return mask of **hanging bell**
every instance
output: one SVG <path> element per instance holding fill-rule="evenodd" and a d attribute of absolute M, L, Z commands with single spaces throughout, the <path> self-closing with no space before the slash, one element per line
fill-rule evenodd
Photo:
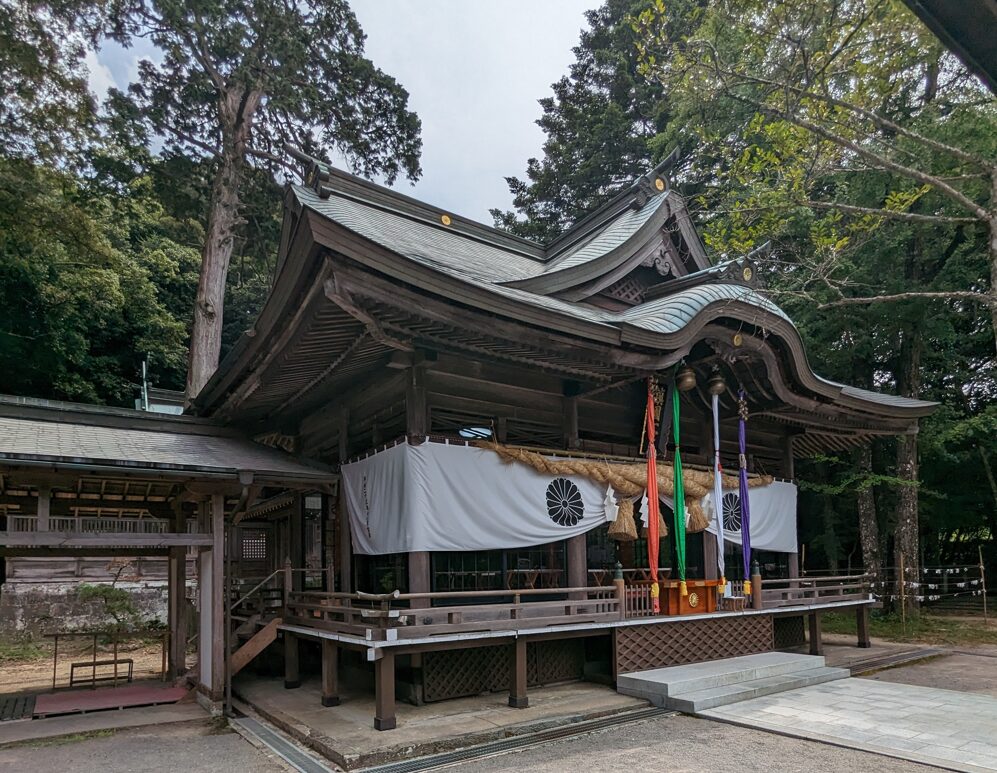
<path fill-rule="evenodd" d="M 709 394 L 718 396 L 723 394 L 726 390 L 726 384 L 718 368 L 715 367 L 708 382 L 708 390 Z"/>
<path fill-rule="evenodd" d="M 676 378 L 676 383 L 677 389 L 681 392 L 686 392 L 690 391 L 696 387 L 696 373 L 690 366 L 685 366 L 678 371 Z"/>

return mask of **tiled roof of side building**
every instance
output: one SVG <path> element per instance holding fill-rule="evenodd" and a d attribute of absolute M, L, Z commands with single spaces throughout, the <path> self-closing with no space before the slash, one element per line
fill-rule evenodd
<path fill-rule="evenodd" d="M 186 422 L 201 425 L 198 432 L 185 431 L 184 421 L 147 421 L 145 412 L 126 409 L 112 409 L 106 413 L 95 410 L 77 410 L 85 407 L 73 404 L 52 402 L 30 406 L 30 415 L 20 416 L 14 403 L 6 400 L 4 414 L 0 416 L 0 458 L 24 462 L 110 467 L 132 470 L 151 469 L 233 475 L 244 469 L 268 477 L 321 481 L 329 479 L 330 473 L 319 465 L 306 464 L 288 454 L 219 428 L 215 433 L 206 434 L 203 422 Z M 118 421 L 129 413 L 134 414 L 135 427 L 121 426 Z"/>

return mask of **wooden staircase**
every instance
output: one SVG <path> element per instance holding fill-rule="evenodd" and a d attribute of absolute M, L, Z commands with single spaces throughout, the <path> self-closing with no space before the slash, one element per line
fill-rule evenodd
<path fill-rule="evenodd" d="M 248 640 L 232 653 L 230 660 L 231 675 L 234 676 L 271 644 L 277 639 L 278 627 L 283 619 L 279 617 L 275 617 L 253 633 Z M 245 633 L 248 626 L 256 626 L 258 618 L 254 621 L 245 623 L 236 631 Z"/>

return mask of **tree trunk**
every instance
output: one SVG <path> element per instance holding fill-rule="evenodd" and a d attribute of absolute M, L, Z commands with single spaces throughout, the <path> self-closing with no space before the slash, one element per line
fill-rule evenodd
<path fill-rule="evenodd" d="M 859 522 L 859 533 L 864 571 L 875 576 L 875 582 L 881 581 L 881 559 L 878 524 L 874 490 L 872 486 L 867 486 L 860 489 L 857 494 L 857 506 Z M 872 472 L 872 448 L 871 443 L 862 447 L 858 453 L 857 465 L 860 472 L 865 476 L 870 476 Z"/>
<path fill-rule="evenodd" d="M 901 596 L 899 582 L 906 581 L 905 595 L 906 601 L 905 605 L 908 615 L 917 615 L 919 610 L 917 598 L 919 589 L 911 584 L 921 582 L 920 564 L 918 496 L 918 453 L 917 436 L 915 432 L 898 437 L 896 474 L 905 484 L 900 486 L 897 507 L 897 521 L 895 537 L 896 564 L 899 568 L 899 556 L 903 556 L 905 577 L 898 577 L 897 597 Z M 903 396 L 917 398 L 920 391 L 920 364 L 921 334 L 916 325 L 904 337 L 901 345 L 898 385 Z"/>
<path fill-rule="evenodd" d="M 220 355 L 224 300 L 227 274 L 234 246 L 235 230 L 239 222 L 239 179 L 242 162 L 234 153 L 226 152 L 221 160 L 213 184 L 206 240 L 202 252 L 202 261 L 193 318 L 186 395 L 188 403 L 194 399 L 217 368 Z"/>
<path fill-rule="evenodd" d="M 188 404 L 196 397 L 217 368 L 220 356 L 224 301 L 227 275 L 233 251 L 236 229 L 240 224 L 241 182 L 254 116 L 263 95 L 259 92 L 234 86 L 219 95 L 218 105 L 222 142 L 219 164 L 213 183 L 205 244 L 202 253 L 202 263 L 194 311 L 186 392 Z"/>
<path fill-rule="evenodd" d="M 997 346 L 997 166 L 991 172 L 991 184 L 990 205 L 988 223 L 988 254 L 990 265 L 990 283 L 989 294 L 991 318 L 995 339 L 995 346 Z"/>

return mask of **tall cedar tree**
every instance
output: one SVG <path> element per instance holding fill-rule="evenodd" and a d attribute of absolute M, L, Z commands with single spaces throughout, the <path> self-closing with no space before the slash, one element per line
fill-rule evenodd
<path fill-rule="evenodd" d="M 656 152 L 652 140 L 660 135 L 669 121 L 668 104 L 662 86 L 638 73 L 639 65 L 636 34 L 629 18 L 648 6 L 645 0 L 609 0 L 602 7 L 585 13 L 590 27 L 582 32 L 569 75 L 552 84 L 554 96 L 539 100 L 544 113 L 537 123 L 546 135 L 542 159 L 532 158 L 527 162 L 526 179 L 507 177 L 515 211 L 491 210 L 496 225 L 536 241 L 548 241 L 627 186 L 648 169 Z"/>
<path fill-rule="evenodd" d="M 124 44 L 139 36 L 151 40 L 162 53 L 160 62 L 141 61 L 138 81 L 129 87 L 129 96 L 152 132 L 165 138 L 166 151 L 210 160 L 215 166 L 192 329 L 187 384 L 188 399 L 194 398 L 217 368 L 221 346 L 226 279 L 241 218 L 245 179 L 250 165 L 276 170 L 285 163 L 283 146 L 287 142 L 319 155 L 323 148 L 336 149 L 360 175 L 381 175 L 390 185 L 401 173 L 415 180 L 421 172 L 419 162 L 421 146 L 419 118 L 407 108 L 408 94 L 397 82 L 364 57 L 364 33 L 345 0 L 307 0 L 293 4 L 268 0 L 221 0 L 190 3 L 167 0 L 128 0 L 110 3 L 104 33 Z"/>

